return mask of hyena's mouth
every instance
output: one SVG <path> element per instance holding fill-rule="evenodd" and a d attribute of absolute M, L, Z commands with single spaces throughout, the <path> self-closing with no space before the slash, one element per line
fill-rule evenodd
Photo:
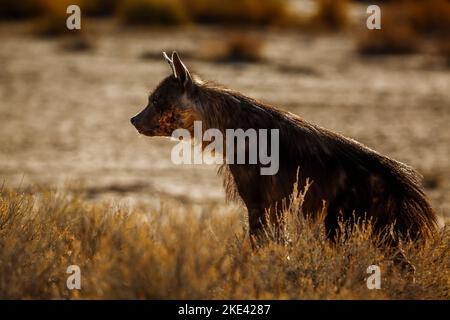
<path fill-rule="evenodd" d="M 160 126 L 156 126 L 156 127 L 148 129 L 138 129 L 139 134 L 141 134 L 145 136 L 151 136 L 149 137 L 156 136 L 163 136 L 167 135 L 165 133 Z"/>
<path fill-rule="evenodd" d="M 139 134 L 141 134 L 147 136 L 154 136 L 155 134 L 156 128 L 151 128 L 153 129 L 138 129 Z"/>

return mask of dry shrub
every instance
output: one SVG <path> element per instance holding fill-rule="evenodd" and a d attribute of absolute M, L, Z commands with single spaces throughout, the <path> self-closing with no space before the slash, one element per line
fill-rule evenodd
<path fill-rule="evenodd" d="M 181 0 L 124 0 L 119 3 L 117 10 L 119 16 L 124 23 L 135 25 L 171 25 L 185 23 L 189 21 L 189 17 L 182 4 Z"/>
<path fill-rule="evenodd" d="M 122 18 L 124 22 L 132 24 L 173 24 L 184 23 L 190 20 L 200 23 L 249 25 L 267 25 L 280 23 L 288 16 L 287 3 L 281 0 L 171 0 L 167 1 L 161 0 L 126 0 L 118 5 L 118 13 Z"/>
<path fill-rule="evenodd" d="M 40 0 L 40 2 L 43 12 L 42 16 L 37 20 L 35 21 L 34 28 L 34 32 L 39 35 L 44 36 L 50 36 L 71 35 L 76 36 L 81 33 L 85 31 L 86 27 L 86 23 L 82 20 L 82 29 L 78 30 L 69 30 L 66 25 L 68 14 L 66 13 L 67 7 L 73 4 L 81 6 L 82 2 L 81 0 L 61 0 L 57 1 L 49 0 Z"/>
<path fill-rule="evenodd" d="M 419 44 L 418 46 L 417 35 L 411 28 L 406 25 L 400 25 L 394 24 L 388 29 L 372 30 L 361 33 L 359 36 L 357 45 L 359 53 L 367 55 L 378 54 L 409 54 L 418 52 Z"/>
<path fill-rule="evenodd" d="M 62 0 L 55 0 L 51 1 L 45 0 L 0 0 L 0 19 L 17 19 L 32 18 L 44 15 L 55 15 L 55 8 L 60 9 L 58 13 L 62 15 L 66 14 L 66 9 L 68 5 L 73 4 L 79 5 L 83 14 L 94 16 L 110 16 L 114 14 L 119 0 L 76 0 L 69 2 Z"/>
<path fill-rule="evenodd" d="M 116 10 L 117 6 L 120 1 L 118 0 L 83 0 L 82 6 L 81 8 L 83 13 L 90 16 L 110 16 L 114 14 Z"/>
<path fill-rule="evenodd" d="M 381 30 L 365 30 L 358 38 L 357 46 L 360 53 L 367 54 L 413 53 L 420 50 L 420 43 L 430 34 L 437 36 L 437 43 L 448 40 L 450 29 L 450 2 L 446 0 L 403 0 L 401 1 L 391 2 L 382 7 L 381 14 Z"/>
<path fill-rule="evenodd" d="M 317 0 L 317 10 L 316 14 L 312 18 L 312 24 L 317 28 L 324 28 L 329 30 L 338 31 L 344 28 L 348 25 L 349 19 L 348 15 L 349 7 L 348 0 Z"/>
<path fill-rule="evenodd" d="M 438 54 L 443 57 L 444 60 L 447 67 L 450 67 L 450 39 L 448 38 L 447 38 L 442 41 L 439 41 L 437 46 L 438 48 Z"/>
<path fill-rule="evenodd" d="M 362 54 L 406 54 L 418 52 L 419 48 L 418 35 L 412 27 L 406 13 L 398 10 L 397 7 L 387 6 L 381 10 L 381 29 L 370 30 L 366 29 L 358 34 L 357 43 L 358 52 Z"/>
<path fill-rule="evenodd" d="M 139 298 L 223 299 L 272 298 L 277 299 L 376 298 L 449 299 L 450 257 L 450 225 L 443 229 L 435 239 L 421 247 L 406 244 L 406 254 L 417 267 L 416 284 L 404 278 L 391 265 L 390 257 L 379 249 L 370 238 L 370 224 L 363 224 L 342 228 L 349 230 L 345 242 L 340 240 L 334 245 L 326 240 L 322 224 L 298 215 L 304 193 L 299 193 L 286 208 L 284 221 L 288 242 L 272 241 L 271 230 L 267 230 L 267 244 L 253 251 L 237 211 L 216 207 L 204 207 L 199 210 L 188 206 L 164 205 L 158 210 L 146 211 L 125 209 L 105 203 L 89 204 L 76 196 L 68 196 L 63 193 L 46 191 L 38 194 L 26 194 L 5 188 L 0 191 L 0 297 L 41 299 L 60 298 Z M 380 265 L 382 273 L 382 290 L 368 290 L 366 286 L 367 267 L 373 264 Z M 81 290 L 67 290 L 66 285 L 68 265 L 78 265 L 81 269 Z"/>
<path fill-rule="evenodd" d="M 200 23 L 225 24 L 246 25 L 275 25 L 280 23 L 289 16 L 288 5 L 286 1 L 280 0 L 183 0 L 184 3 L 194 20 Z"/>
<path fill-rule="evenodd" d="M 94 47 L 92 40 L 90 38 L 89 39 L 85 33 L 82 33 L 76 36 L 67 37 L 63 40 L 61 44 L 61 48 L 66 51 L 73 52 L 78 52 L 87 51 L 93 49 Z"/>
<path fill-rule="evenodd" d="M 250 32 L 237 32 L 224 35 L 220 41 L 214 40 L 206 42 L 200 50 L 200 54 L 201 58 L 220 62 L 238 62 L 249 63 L 258 62 L 263 59 L 262 54 L 264 43 L 263 39 L 259 36 Z"/>
<path fill-rule="evenodd" d="M 61 16 L 65 15 L 65 8 L 70 4 L 78 4 L 84 14 L 94 16 L 108 16 L 117 15 L 125 24 L 152 25 L 174 25 L 194 21 L 200 23 L 235 25 L 271 25 L 290 26 L 297 23 L 297 17 L 289 9 L 289 4 L 283 0 L 125 0 L 121 1 L 115 0 L 77 0 L 69 3 L 65 0 L 60 1 L 38 0 L 1 0 L 0 5 L 0 18 L 21 18 L 45 15 L 56 20 L 56 15 Z M 47 28 L 52 29 L 55 24 L 49 20 Z M 55 8 L 59 8 L 56 13 Z"/>
<path fill-rule="evenodd" d="M 33 0 L 0 0 L 0 19 L 18 19 L 31 18 L 39 15 L 42 11 L 39 1 Z"/>
<path fill-rule="evenodd" d="M 409 0 L 401 2 L 399 9 L 406 13 L 411 22 L 412 27 L 417 31 L 423 33 L 444 33 L 448 34 L 450 31 L 450 2 L 447 0 Z"/>

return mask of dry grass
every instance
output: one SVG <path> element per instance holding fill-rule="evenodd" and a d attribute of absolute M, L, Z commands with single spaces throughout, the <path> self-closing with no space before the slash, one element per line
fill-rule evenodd
<path fill-rule="evenodd" d="M 391 265 L 389 258 L 369 240 L 370 225 L 355 227 L 348 241 L 332 245 L 326 241 L 321 225 L 289 214 L 301 206 L 302 195 L 296 196 L 286 211 L 290 244 L 283 245 L 272 242 L 254 252 L 246 236 L 245 225 L 240 221 L 238 212 L 212 207 L 203 207 L 200 211 L 188 206 L 162 205 L 161 209 L 149 212 L 137 209 L 132 211 L 108 204 L 88 204 L 78 197 L 68 196 L 63 193 L 42 190 L 34 195 L 3 188 L 0 195 L 0 298 L 113 298 L 244 298 L 273 298 L 277 299 L 300 298 L 341 298 L 448 299 L 450 286 L 449 254 L 450 230 L 447 226 L 434 241 L 419 249 L 409 245 L 406 249 L 407 254 L 417 268 L 416 284 L 401 277 Z M 367 290 L 365 279 L 367 266 L 378 264 L 382 271 L 382 290 Z M 66 289 L 67 267 L 74 264 L 81 266 L 81 291 Z"/>

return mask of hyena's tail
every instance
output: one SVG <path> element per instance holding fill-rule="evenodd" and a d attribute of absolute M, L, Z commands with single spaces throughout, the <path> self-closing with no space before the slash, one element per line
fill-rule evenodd
<path fill-rule="evenodd" d="M 390 166 L 394 172 L 395 182 L 392 187 L 393 195 L 396 199 L 395 211 L 395 230 L 400 239 L 403 238 L 415 241 L 422 239 L 426 239 L 433 238 L 437 230 L 437 220 L 436 215 L 429 202 L 421 186 L 421 176 L 412 168 L 391 159 Z"/>

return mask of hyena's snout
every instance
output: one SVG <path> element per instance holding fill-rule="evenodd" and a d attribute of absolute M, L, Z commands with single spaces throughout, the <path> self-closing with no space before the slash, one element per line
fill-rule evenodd
<path fill-rule="evenodd" d="M 154 112 L 151 112 L 146 109 L 144 109 L 144 110 L 130 119 L 131 124 L 133 125 L 140 134 L 143 134 L 149 136 L 155 135 L 156 132 L 159 126 L 158 119 L 159 118 L 155 116 Z"/>
<path fill-rule="evenodd" d="M 139 115 L 136 115 L 130 119 L 131 124 L 134 126 L 139 133 L 141 133 L 146 130 L 145 129 L 143 124 L 139 117 Z"/>
<path fill-rule="evenodd" d="M 134 118 L 133 116 L 130 120 L 131 124 L 136 127 L 137 122 L 136 115 Z"/>
<path fill-rule="evenodd" d="M 149 133 L 150 130 L 151 132 L 151 128 L 142 114 L 143 113 L 140 113 L 130 119 L 131 124 L 133 125 L 140 134 L 144 134 Z"/>

